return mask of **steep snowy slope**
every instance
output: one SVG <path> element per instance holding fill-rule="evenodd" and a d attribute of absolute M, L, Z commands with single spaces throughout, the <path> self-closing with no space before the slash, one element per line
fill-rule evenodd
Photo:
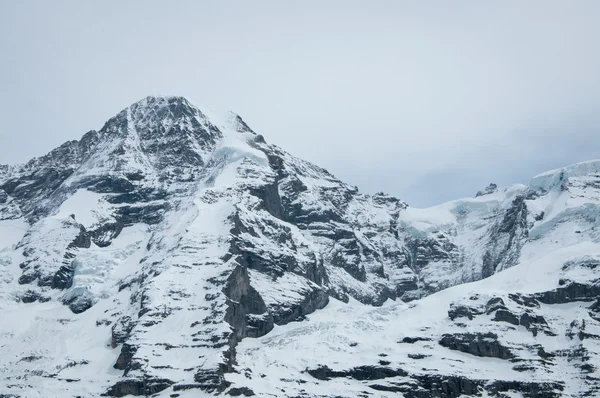
<path fill-rule="evenodd" d="M 354 301 L 346 304 L 333 300 L 326 309 L 309 316 L 306 321 L 278 327 L 264 337 L 244 340 L 238 348 L 239 372 L 228 377 L 234 382 L 252 389 L 258 396 L 321 397 L 343 396 L 386 397 L 457 397 L 461 395 L 547 397 L 595 397 L 600 395 L 600 381 L 597 370 L 600 365 L 600 287 L 596 268 L 600 265 L 600 244 L 588 242 L 557 250 L 534 261 L 520 265 L 481 281 L 453 287 L 412 303 L 390 303 L 378 308 L 368 307 Z"/>
<path fill-rule="evenodd" d="M 265 142 L 235 113 L 221 117 L 197 108 L 181 97 L 149 97 L 120 112 L 102 127 L 21 166 L 0 166 L 0 314 L 0 395 L 21 397 L 126 395 L 199 396 L 217 394 L 275 396 L 385 396 L 390 393 L 419 397 L 522 391 L 528 396 L 546 396 L 595 394 L 593 374 L 598 360 L 595 336 L 599 308 L 585 309 L 598 295 L 596 273 L 600 190 L 600 161 L 582 163 L 535 177 L 529 185 L 498 189 L 493 184 L 475 197 L 417 210 L 386 194 L 365 195 L 320 168 Z M 575 349 L 575 337 L 586 340 L 585 351 Z M 559 374 L 568 374 L 582 383 L 564 383 Z M 548 355 L 542 363 L 531 356 L 540 349 Z M 397 344 L 403 337 L 430 339 Z M 440 387 L 449 376 L 452 387 Z M 487 278 L 436 293 L 441 289 Z M 533 283 L 545 272 L 543 283 Z"/>

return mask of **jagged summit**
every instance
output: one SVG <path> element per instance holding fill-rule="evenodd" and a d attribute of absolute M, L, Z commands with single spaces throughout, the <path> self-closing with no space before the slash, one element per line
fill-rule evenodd
<path fill-rule="evenodd" d="M 191 115 L 199 111 L 198 107 L 194 105 L 189 99 L 183 96 L 165 95 L 150 95 L 133 103 L 123 110 L 131 109 L 135 113 L 139 111 L 141 113 L 158 112 L 158 116 L 164 118 L 167 114 L 162 112 L 170 112 L 176 115 L 183 112 Z"/>
<path fill-rule="evenodd" d="M 205 117 L 199 109 L 191 104 L 185 97 L 171 96 L 149 96 L 136 102 L 124 109 L 108 121 L 101 131 L 112 132 L 120 130 L 114 126 L 118 126 L 123 123 L 130 123 L 133 127 L 142 129 L 146 127 L 156 129 L 159 125 L 166 126 L 187 120 L 192 120 L 196 118 L 205 119 Z"/>
<path fill-rule="evenodd" d="M 175 107 L 182 106 L 190 108 L 196 108 L 189 99 L 184 96 L 170 95 L 149 95 L 144 98 L 130 105 L 130 108 L 151 108 L 155 109 L 165 107 Z"/>
<path fill-rule="evenodd" d="M 171 128 L 171 133 L 176 133 L 181 131 L 172 128 L 177 126 L 188 125 L 195 129 L 204 124 L 209 124 L 225 133 L 231 129 L 240 132 L 253 132 L 240 116 L 233 112 L 228 112 L 224 115 L 219 115 L 208 109 L 201 109 L 185 97 L 181 96 L 147 96 L 124 109 L 108 121 L 101 131 L 111 132 L 120 131 L 120 127 L 124 122 L 137 130 L 156 130 L 161 127 L 167 129 Z"/>
<path fill-rule="evenodd" d="M 212 130 L 217 130 L 215 123 L 210 121 L 204 113 L 197 107 L 191 104 L 186 98 L 175 96 L 164 97 L 148 96 L 124 109 L 106 123 L 99 133 L 124 135 L 131 134 L 142 134 L 147 138 L 152 135 L 181 134 L 191 133 L 199 129 L 205 129 L 212 126 Z"/>
<path fill-rule="evenodd" d="M 170 185 L 195 181 L 205 170 L 206 164 L 214 157 L 219 146 L 247 147 L 248 140 L 254 140 L 257 136 L 238 115 L 231 113 L 222 118 L 208 111 L 202 111 L 185 98 L 178 96 L 149 96 L 124 109 L 106 122 L 100 130 L 87 132 L 80 140 L 69 141 L 45 155 L 34 159 L 23 165 L 3 167 L 0 171 L 0 184 L 4 185 L 7 192 L 24 199 L 23 208 L 28 218 L 33 221 L 42 215 L 54 212 L 63 200 L 78 189 L 93 186 L 104 181 L 110 176 L 111 184 L 117 184 L 145 186 L 144 191 L 164 192 Z M 28 200 L 41 195 L 46 198 L 42 205 Z"/>

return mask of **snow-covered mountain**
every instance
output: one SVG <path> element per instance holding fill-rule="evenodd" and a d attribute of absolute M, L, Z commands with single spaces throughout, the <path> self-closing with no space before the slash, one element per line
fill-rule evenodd
<path fill-rule="evenodd" d="M 475 196 L 420 210 L 386 194 L 366 195 L 323 170 L 268 143 L 235 114 L 219 116 L 197 108 L 182 97 L 149 97 L 120 112 L 100 128 L 23 165 L 0 167 L 0 397 L 82 397 L 115 396 L 199 397 L 218 394 L 269 397 L 457 397 L 461 395 L 516 397 L 600 396 L 600 230 L 600 161 L 580 163 L 534 177 L 529 184 L 500 189 L 492 184 Z"/>

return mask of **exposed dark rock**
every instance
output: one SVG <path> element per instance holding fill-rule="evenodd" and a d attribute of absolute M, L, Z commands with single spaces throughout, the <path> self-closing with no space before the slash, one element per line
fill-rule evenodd
<path fill-rule="evenodd" d="M 302 300 L 289 307 L 287 306 L 283 307 L 271 307 L 270 309 L 273 313 L 274 322 L 278 325 L 283 325 L 290 322 L 300 320 L 306 315 L 310 314 L 316 310 L 324 308 L 329 303 L 329 297 L 327 293 L 320 289 L 316 288 L 307 292 Z"/>
<path fill-rule="evenodd" d="M 487 301 L 485 308 L 488 315 L 497 310 L 501 308 L 506 310 L 505 304 L 503 299 L 499 297 L 494 297 Z"/>
<path fill-rule="evenodd" d="M 585 319 L 577 320 L 572 321 L 566 333 L 567 337 L 572 339 L 576 337 L 580 340 L 591 339 L 600 340 L 600 335 L 594 334 L 595 333 L 590 333 L 586 331 L 587 327 L 587 323 Z"/>
<path fill-rule="evenodd" d="M 33 362 L 41 359 L 44 357 L 33 355 L 29 355 L 31 356 L 27 356 L 20 359 L 17 363 L 20 362 Z"/>
<path fill-rule="evenodd" d="M 163 190 L 159 190 L 152 188 L 136 188 L 131 191 L 121 192 L 108 196 L 107 201 L 112 204 L 132 204 L 130 205 L 143 204 L 148 202 L 157 201 L 161 201 L 168 198 L 167 192 Z"/>
<path fill-rule="evenodd" d="M 97 246 L 102 247 L 106 247 L 110 245 L 114 239 L 118 237 L 124 227 L 123 223 L 119 222 L 108 222 L 100 225 L 94 229 L 89 232 L 91 239 Z"/>
<path fill-rule="evenodd" d="M 412 359 L 423 359 L 427 357 L 429 357 L 432 355 L 420 354 L 408 354 L 407 356 Z"/>
<path fill-rule="evenodd" d="M 235 388 L 230 388 L 226 393 L 227 395 L 234 396 L 247 396 L 245 397 L 251 396 L 255 396 L 255 394 L 250 388 L 246 387 L 233 387 Z"/>
<path fill-rule="evenodd" d="M 22 274 L 18 280 L 18 284 L 31 284 L 37 280 L 37 286 L 42 287 L 50 287 L 58 289 L 66 289 L 71 287 L 74 273 L 74 267 L 73 260 L 78 250 L 81 249 L 89 248 L 91 243 L 88 235 L 85 229 L 72 218 L 68 218 L 60 221 L 60 227 L 66 228 L 70 232 L 79 231 L 74 239 L 65 247 L 58 247 L 53 250 L 58 254 L 62 253 L 62 262 L 48 262 L 47 258 L 47 252 L 40 248 L 36 248 L 35 244 L 38 238 L 35 234 L 40 232 L 35 229 L 29 231 L 21 241 L 17 247 L 22 250 L 22 253 L 25 260 L 19 265 L 22 270 Z"/>
<path fill-rule="evenodd" d="M 537 355 L 544 359 L 549 359 L 554 358 L 555 355 L 553 354 L 547 353 L 541 345 L 537 347 Z"/>
<path fill-rule="evenodd" d="M 89 248 L 91 245 L 91 241 L 90 237 L 85 228 L 81 225 L 79 225 L 79 229 L 80 229 L 79 233 L 73 241 L 69 244 L 68 248 L 84 248 L 82 249 Z"/>
<path fill-rule="evenodd" d="M 486 386 L 486 390 L 490 391 L 494 396 L 504 392 L 516 392 L 521 394 L 526 398 L 558 398 L 563 396 L 562 392 L 564 389 L 564 385 L 560 383 L 531 382 L 515 381 L 496 380 L 491 382 Z"/>
<path fill-rule="evenodd" d="M 600 298 L 597 298 L 595 302 L 589 307 L 588 307 L 590 311 L 598 313 L 600 313 Z"/>
<path fill-rule="evenodd" d="M 142 379 L 127 379 L 118 381 L 115 385 L 111 386 L 110 389 L 102 396 L 121 397 L 128 395 L 141 396 L 149 396 L 155 394 L 168 388 L 174 383 L 170 380 L 162 378 L 146 378 Z"/>
<path fill-rule="evenodd" d="M 78 314 L 83 312 L 92 307 L 95 303 L 95 297 L 85 288 L 77 288 L 69 290 L 61 299 L 61 302 L 69 307 L 69 308 L 73 313 Z"/>
<path fill-rule="evenodd" d="M 496 334 L 492 333 L 464 333 L 462 334 L 444 334 L 440 340 L 439 344 L 452 350 L 456 350 L 481 357 L 493 357 L 503 359 L 509 359 L 515 357 L 507 347 L 501 345 Z"/>
<path fill-rule="evenodd" d="M 492 227 L 490 245 L 483 257 L 482 278 L 486 278 L 492 275 L 499 269 L 509 267 L 515 264 L 518 260 L 524 239 L 528 236 L 527 212 L 527 205 L 523 196 L 517 196 L 513 201 L 511 207 L 507 209 L 502 220 Z"/>
<path fill-rule="evenodd" d="M 212 369 L 199 369 L 194 376 L 194 381 L 198 384 L 200 389 L 204 391 L 211 392 L 222 392 L 229 387 L 231 383 L 226 380 L 224 376 L 224 369 L 220 369 L 216 370 Z"/>
<path fill-rule="evenodd" d="M 578 301 L 592 301 L 600 297 L 600 284 L 596 282 L 590 283 L 582 283 L 569 281 L 553 290 L 535 294 L 534 298 L 539 301 L 546 304 L 561 304 Z"/>
<path fill-rule="evenodd" d="M 508 295 L 510 299 L 517 303 L 517 304 L 532 308 L 539 308 L 539 304 L 535 297 L 533 297 L 528 295 L 516 294 L 512 294 L 512 293 Z"/>
<path fill-rule="evenodd" d="M 112 366 L 116 369 L 123 370 L 127 369 L 131 362 L 138 348 L 136 346 L 126 343 L 124 343 L 121 348 L 121 351 L 118 357 L 116 363 Z"/>
<path fill-rule="evenodd" d="M 370 388 L 377 391 L 398 392 L 404 392 L 409 388 L 405 386 L 399 386 L 394 384 L 390 385 L 374 384 L 369 385 Z M 364 397 L 368 397 L 370 395 L 365 393 Z"/>
<path fill-rule="evenodd" d="M 250 193 L 259 198 L 262 207 L 273 216 L 284 221 L 286 216 L 281 200 L 278 187 L 278 182 L 277 180 L 272 183 L 265 185 L 259 188 L 254 188 L 250 190 Z"/>
<path fill-rule="evenodd" d="M 493 320 L 499 322 L 506 322 L 515 325 L 519 325 L 519 318 L 514 314 L 508 310 L 502 309 L 498 309 L 495 313 Z"/>
<path fill-rule="evenodd" d="M 493 397 L 505 397 L 504 393 L 511 392 L 519 393 L 528 398 L 559 398 L 564 387 L 561 383 L 540 383 L 515 381 L 470 379 L 463 376 L 453 375 L 425 374 L 411 374 L 409 381 L 394 381 L 387 385 L 375 384 L 369 386 L 375 390 L 382 391 L 401 392 L 405 398 L 457 398 L 463 396 L 481 396 L 484 390 Z"/>
<path fill-rule="evenodd" d="M 408 236 L 406 242 L 406 246 L 409 253 L 409 262 L 408 266 L 412 269 L 420 270 L 432 262 L 451 262 L 458 263 L 460 256 L 459 250 L 445 235 L 440 235 L 437 239 Z"/>
<path fill-rule="evenodd" d="M 40 277 L 41 273 L 38 271 L 33 271 L 25 270 L 23 274 L 19 277 L 18 282 L 20 284 L 29 284 Z"/>
<path fill-rule="evenodd" d="M 449 316 L 451 320 L 454 320 L 461 317 L 465 317 L 472 320 L 475 315 L 478 315 L 482 313 L 478 309 L 464 305 L 458 305 L 454 303 L 451 303 L 450 308 L 448 312 L 448 316 Z"/>
<path fill-rule="evenodd" d="M 46 302 L 50 300 L 50 297 L 45 296 L 32 290 L 27 290 L 21 297 L 21 302 L 26 303 L 32 303 L 37 301 L 42 302 Z"/>
<path fill-rule="evenodd" d="M 162 219 L 163 215 L 167 208 L 167 204 L 148 204 L 146 205 L 142 205 L 122 206 L 117 208 L 115 215 L 124 226 L 132 225 L 138 223 L 144 223 L 150 225 L 158 224 Z"/>
<path fill-rule="evenodd" d="M 111 344 L 112 348 L 116 348 L 120 344 L 124 343 L 135 325 L 135 324 L 130 316 L 124 316 L 119 318 L 117 322 L 112 326 L 111 331 Z"/>
<path fill-rule="evenodd" d="M 478 191 L 475 196 L 478 197 L 491 194 L 497 191 L 497 184 L 493 183 L 491 183 L 482 191 Z"/>
<path fill-rule="evenodd" d="M 354 239 L 343 239 L 345 240 L 338 239 L 341 247 L 340 249 L 334 252 L 330 260 L 333 265 L 343 269 L 354 278 L 362 282 L 366 282 L 366 271 L 360 260 L 360 252 L 359 243 Z"/>
<path fill-rule="evenodd" d="M 125 193 L 133 191 L 135 188 L 134 184 L 126 178 L 118 176 L 114 176 L 106 175 L 108 176 L 103 176 L 94 182 L 90 181 L 84 181 L 88 184 L 88 188 L 98 193 Z"/>
<path fill-rule="evenodd" d="M 400 343 L 404 343 L 413 344 L 420 341 L 431 341 L 431 338 L 423 337 L 404 337 L 400 342 Z"/>
<path fill-rule="evenodd" d="M 540 212 L 541 213 L 535 215 L 534 217 L 535 221 L 540 221 L 544 218 L 545 212 L 544 211 Z"/>
<path fill-rule="evenodd" d="M 483 383 L 479 380 L 473 380 L 461 376 L 429 374 L 427 375 L 410 375 L 416 382 L 416 387 L 408 390 L 403 393 L 406 398 L 456 398 L 465 395 L 469 396 L 480 395 L 479 388 Z"/>
<path fill-rule="evenodd" d="M 256 225 L 248 225 L 241 218 L 239 213 L 235 213 L 231 218 L 233 225 L 231 233 L 235 238 L 232 242 L 230 251 L 231 255 L 236 255 L 238 258 L 238 262 L 247 268 L 265 273 L 275 278 L 282 276 L 286 272 L 292 272 L 303 276 L 319 285 L 327 281 L 327 277 L 323 265 L 322 260 L 313 255 L 311 264 L 304 264 L 301 268 L 296 257 L 289 255 L 269 255 L 256 250 L 252 245 L 248 245 L 244 239 L 239 237 L 244 233 L 254 236 L 268 236 L 277 241 L 277 243 L 288 247 L 293 250 L 297 249 L 292 237 L 291 231 L 289 227 L 267 220 L 263 223 Z"/>
<path fill-rule="evenodd" d="M 401 280 L 397 283 L 395 292 L 397 297 L 400 297 L 403 301 L 408 302 L 415 300 L 420 298 L 420 294 L 416 292 L 419 288 L 418 280 L 416 276 L 409 279 Z"/>
<path fill-rule="evenodd" d="M 600 267 L 600 260 L 595 258 L 589 257 L 584 257 L 586 258 L 575 260 L 565 262 L 562 268 L 563 271 L 567 271 L 571 269 L 581 268 L 594 269 Z M 581 231 L 575 231 L 580 232 Z"/>
<path fill-rule="evenodd" d="M 336 371 L 331 369 L 328 366 L 324 365 L 314 369 L 307 369 L 306 371 L 313 377 L 320 380 L 328 380 L 332 378 L 349 377 L 358 380 L 376 380 L 391 377 L 402 376 L 406 376 L 409 374 L 401 369 L 395 369 L 387 367 L 369 366 L 361 366 L 345 370 Z"/>
<path fill-rule="evenodd" d="M 54 192 L 73 172 L 73 168 L 64 168 L 50 164 L 53 158 L 60 158 L 66 160 L 70 157 L 67 153 L 70 151 L 73 144 L 68 142 L 43 157 L 30 161 L 26 166 L 27 170 L 22 176 L 6 181 L 0 188 L 13 198 L 26 216 L 29 222 L 33 223 L 43 217 L 47 216 L 50 212 L 49 208 L 38 206 L 36 198 L 46 198 L 51 196 Z"/>
<path fill-rule="evenodd" d="M 250 284 L 247 268 L 241 265 L 236 267 L 230 276 L 223 291 L 229 299 L 228 303 L 228 307 L 225 319 L 235 330 L 235 335 L 238 341 L 245 337 L 259 337 L 269 332 L 273 327 L 274 323 L 273 316 L 267 313 L 267 308 L 262 298 L 254 288 Z"/>
<path fill-rule="evenodd" d="M 513 366 L 512 369 L 519 372 L 534 371 L 538 368 L 537 367 L 530 364 L 520 364 Z"/>
<path fill-rule="evenodd" d="M 528 312 L 522 314 L 519 321 L 519 324 L 526 327 L 526 329 L 530 331 L 535 337 L 539 330 L 547 329 L 547 323 L 544 317 L 540 315 L 535 315 Z"/>
<path fill-rule="evenodd" d="M 54 275 L 52 279 L 51 288 L 59 289 L 63 290 L 72 287 L 75 268 L 72 262 L 67 265 L 62 266 Z"/>
<path fill-rule="evenodd" d="M 173 386 L 173 390 L 176 391 L 184 391 L 194 389 L 202 389 L 202 385 L 200 384 L 177 384 Z"/>

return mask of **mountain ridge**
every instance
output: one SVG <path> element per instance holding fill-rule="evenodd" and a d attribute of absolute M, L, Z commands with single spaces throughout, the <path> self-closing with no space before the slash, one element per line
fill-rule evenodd
<path fill-rule="evenodd" d="M 391 370 L 388 359 L 349 369 L 303 359 L 306 368 L 295 374 L 315 391 L 276 392 L 239 361 L 256 360 L 250 339 L 268 344 L 270 333 L 285 330 L 298 334 L 307 322 L 341 310 L 342 302 L 362 314 L 375 314 L 369 307 L 393 308 L 390 323 L 404 329 L 397 317 L 425 298 L 450 288 L 457 292 L 444 319 L 434 320 L 431 326 L 450 332 L 426 337 L 446 350 L 506 361 L 529 355 L 528 347 L 504 343 L 486 316 L 520 327 L 535 340 L 540 332 L 553 333 L 564 324 L 551 318 L 543 306 L 596 300 L 598 282 L 584 269 L 595 269 L 595 244 L 600 241 L 600 161 L 585 162 L 538 175 L 526 186 L 490 187 L 473 198 L 460 199 L 429 208 L 414 208 L 387 194 L 366 195 L 316 165 L 300 159 L 267 142 L 234 113 L 222 118 L 200 110 L 182 97 L 148 97 L 122 110 L 102 127 L 21 166 L 4 167 L 0 177 L 0 307 L 5 316 L 23 318 L 0 329 L 0 373 L 11 388 L 0 389 L 0 393 L 22 396 L 78 394 L 82 396 L 123 395 L 194 396 L 201 394 L 269 394 L 277 396 L 319 396 L 317 383 L 346 376 L 355 381 L 348 391 L 333 381 L 343 396 L 357 396 L 353 388 L 368 389 L 369 394 L 402 393 L 410 398 L 409 384 L 437 397 L 484 392 L 491 395 L 527 388 L 509 365 L 502 379 L 477 379 L 464 367 L 447 391 L 440 382 L 448 373 L 420 373 L 406 365 Z M 464 284 L 504 279 L 497 275 L 517 265 L 538 264 L 548 251 L 572 255 L 572 247 L 587 249 L 586 256 L 565 257 L 564 267 L 555 266 L 556 291 L 546 290 L 517 296 L 476 294 L 471 302 L 459 298 Z M 561 388 L 578 397 L 576 389 L 554 379 L 547 386 L 542 372 L 572 371 L 571 365 L 551 361 L 542 367 L 530 365 L 533 376 L 529 396 L 553 397 Z M 463 317 L 478 324 L 477 332 L 459 333 Z M 597 327 L 595 315 L 588 316 L 582 330 Z M 597 358 L 594 345 L 587 349 L 591 370 Z M 365 385 L 365 380 L 389 379 L 387 385 Z M 506 338 L 531 339 L 506 328 Z M 349 348 L 335 346 L 331 358 Z M 551 340 L 534 343 L 551 349 Z M 299 366 L 281 358 L 281 366 Z M 55 339 L 53 345 L 44 344 L 44 339 Z M 586 300 L 572 300 L 573 293 Z M 262 370 L 273 371 L 271 362 Z M 596 389 L 593 379 L 586 388 Z M 274 383 L 289 386 L 290 380 Z M 359 334 L 365 325 L 355 325 Z M 548 395 L 530 395 L 535 390 Z"/>

